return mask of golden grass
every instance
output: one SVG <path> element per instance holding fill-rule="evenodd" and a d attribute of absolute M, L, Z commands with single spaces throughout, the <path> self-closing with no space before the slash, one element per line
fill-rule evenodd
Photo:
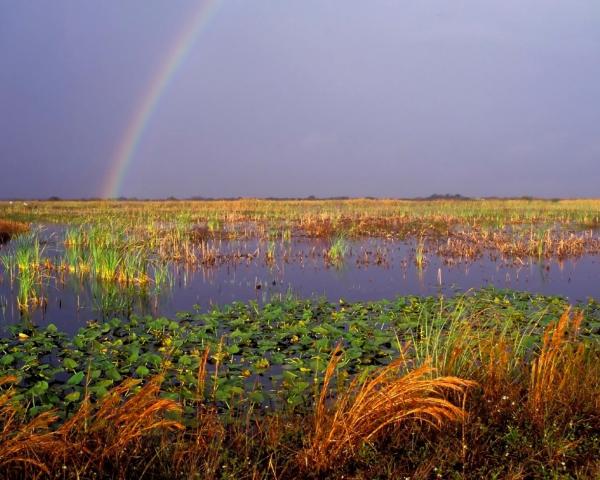
<path fill-rule="evenodd" d="M 133 389 L 141 382 L 135 379 L 126 380 L 114 388 L 95 405 L 91 404 L 88 399 L 84 401 L 77 413 L 56 432 L 65 439 L 65 443 L 83 451 L 93 453 L 96 461 L 101 465 L 108 461 L 118 461 L 125 455 L 130 456 L 143 447 L 141 441 L 150 432 L 175 429 L 183 429 L 183 425 L 178 421 L 165 418 L 167 414 L 181 414 L 181 407 L 177 402 L 159 397 L 162 377 L 158 376 L 148 381 L 137 393 L 131 394 Z"/>
<path fill-rule="evenodd" d="M 43 457 L 45 452 L 62 451 L 62 444 L 51 427 L 59 418 L 52 412 L 45 412 L 38 415 L 29 421 L 24 421 L 17 407 L 11 402 L 14 392 L 10 387 L 18 378 L 11 376 L 0 378 L 0 387 L 10 386 L 9 387 L 0 397 L 0 423 L 2 427 L 0 431 L 0 470 L 15 466 L 20 465 L 27 471 L 34 471 L 36 477 L 43 473 L 49 474 L 50 470 Z"/>
<path fill-rule="evenodd" d="M 468 387 L 475 386 L 474 382 L 454 377 L 432 377 L 433 370 L 425 365 L 402 375 L 400 372 L 405 363 L 401 360 L 396 361 L 372 374 L 362 381 L 355 379 L 346 390 L 337 394 L 336 401 L 332 407 L 327 406 L 328 388 L 341 357 L 339 346 L 333 353 L 327 368 L 322 389 L 316 407 L 313 430 L 309 438 L 309 446 L 300 453 L 301 464 L 307 469 L 326 470 L 341 460 L 354 455 L 363 444 L 376 441 L 389 428 L 396 428 L 408 422 L 426 423 L 439 428 L 446 423 L 464 419 L 466 411 L 447 400 L 446 395 L 452 392 L 462 394 Z"/>
<path fill-rule="evenodd" d="M 29 230 L 29 226 L 27 224 L 19 222 L 4 220 L 0 219 L 0 243 L 6 242 L 13 236 L 18 234 L 27 232 Z"/>
<path fill-rule="evenodd" d="M 597 350 L 582 341 L 578 334 L 583 317 L 582 312 L 577 312 L 572 317 L 567 309 L 557 322 L 549 325 L 544 333 L 542 346 L 538 356 L 532 362 L 527 403 L 527 407 L 533 423 L 542 430 L 550 421 L 557 425 L 563 424 L 577 414 L 590 413 L 597 418 L 600 411 L 600 357 Z"/>
<path fill-rule="evenodd" d="M 2 424 L 0 435 L 0 467 L 7 469 L 11 468 L 29 478 L 60 471 L 64 469 L 79 472 L 102 472 L 106 469 L 125 471 L 124 465 L 131 459 L 139 455 L 148 447 L 147 442 L 158 433 L 183 429 L 183 425 L 179 421 L 166 418 L 170 414 L 180 414 L 181 408 L 177 402 L 159 397 L 162 377 L 155 377 L 135 392 L 140 380 L 129 379 L 123 382 L 94 404 L 86 397 L 77 411 L 69 420 L 57 427 L 58 416 L 53 412 L 40 413 L 30 421 L 25 421 L 11 401 L 12 395 L 11 388 L 0 397 L 0 420 Z M 5 377 L 0 384 L 15 382 L 15 378 Z"/>
<path fill-rule="evenodd" d="M 187 478 L 194 478 L 194 472 L 203 471 L 205 478 L 212 478 L 218 469 L 219 455 L 225 436 L 225 428 L 215 408 L 205 403 L 205 394 L 206 380 L 208 373 L 207 368 L 210 351 L 210 346 L 207 346 L 204 351 L 200 360 L 197 373 L 197 385 L 195 402 L 196 410 L 194 421 L 190 428 L 181 431 L 173 443 L 174 447 L 172 453 L 172 464 L 175 470 L 184 473 Z"/>

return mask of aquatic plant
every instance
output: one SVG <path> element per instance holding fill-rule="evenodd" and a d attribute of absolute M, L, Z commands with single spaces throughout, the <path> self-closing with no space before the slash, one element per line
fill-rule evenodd
<path fill-rule="evenodd" d="M 160 262 L 153 265 L 153 277 L 154 287 L 156 292 L 160 292 L 166 289 L 171 289 L 173 285 L 174 280 L 168 263 L 164 262 Z"/>
<path fill-rule="evenodd" d="M 335 263 L 339 263 L 343 261 L 349 249 L 348 243 L 343 236 L 339 235 L 332 242 L 327 252 L 327 257 L 331 262 Z"/>
<path fill-rule="evenodd" d="M 15 255 L 11 251 L 7 252 L 0 253 L 0 263 L 11 280 L 12 281 L 16 273 L 17 269 L 17 263 Z"/>
<path fill-rule="evenodd" d="M 37 233 L 33 233 L 19 236 L 14 242 L 14 253 L 15 259 L 19 272 L 38 269 L 41 264 L 42 249 L 41 248 Z"/>
<path fill-rule="evenodd" d="M 18 236 L 13 242 L 12 248 L 1 255 L 0 260 L 6 271 L 9 275 L 11 283 L 14 281 L 18 282 L 17 304 L 20 310 L 25 311 L 31 307 L 41 304 L 40 289 L 43 278 L 43 249 L 38 238 L 38 231 Z"/>
<path fill-rule="evenodd" d="M 282 242 L 287 243 L 291 242 L 292 238 L 292 229 L 290 228 L 285 228 L 281 233 Z"/>
<path fill-rule="evenodd" d="M 425 264 L 425 257 L 424 253 L 425 251 L 425 247 L 423 239 L 421 238 L 418 242 L 415 249 L 415 263 L 418 269 L 422 270 Z"/>
<path fill-rule="evenodd" d="M 17 297 L 18 305 L 20 310 L 27 310 L 31 305 L 39 304 L 39 298 L 37 286 L 38 286 L 38 276 L 36 272 L 29 269 L 19 272 L 18 279 L 18 293 Z"/>
<path fill-rule="evenodd" d="M 221 228 L 221 223 L 219 219 L 217 218 L 211 218 L 207 220 L 206 224 L 209 231 L 214 234 L 215 233 Z"/>
<path fill-rule="evenodd" d="M 276 254 L 276 246 L 275 242 L 271 241 L 268 242 L 265 254 L 265 260 L 268 264 L 272 264 L 275 260 Z"/>
<path fill-rule="evenodd" d="M 139 248 L 135 246 L 128 246 L 125 250 L 121 258 L 119 272 L 118 276 L 119 280 L 126 283 L 133 282 L 140 284 L 145 284 L 149 282 L 149 278 L 147 274 L 148 259 L 143 248 Z"/>
<path fill-rule="evenodd" d="M 92 243 L 90 246 L 92 269 L 95 275 L 104 280 L 111 280 L 116 279 L 119 266 L 123 260 L 119 250 L 114 246 L 103 245 L 98 243 Z"/>

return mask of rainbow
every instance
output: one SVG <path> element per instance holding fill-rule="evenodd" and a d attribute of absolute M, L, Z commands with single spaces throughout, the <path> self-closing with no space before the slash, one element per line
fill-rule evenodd
<path fill-rule="evenodd" d="M 187 55 L 198 37 L 215 13 L 222 0 L 199 0 L 198 6 L 178 36 L 154 75 L 132 116 L 126 130 L 111 159 L 111 165 L 102 189 L 102 197 L 107 198 L 113 198 L 119 195 L 122 183 L 145 130 L 156 108 L 178 69 L 184 62 Z"/>

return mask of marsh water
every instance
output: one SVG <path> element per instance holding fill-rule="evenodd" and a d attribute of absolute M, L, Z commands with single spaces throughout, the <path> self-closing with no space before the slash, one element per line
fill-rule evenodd
<path fill-rule="evenodd" d="M 38 324 L 54 323 L 63 331 L 73 331 L 90 321 L 134 314 L 174 317 L 180 311 L 202 310 L 236 301 L 256 301 L 260 303 L 290 295 L 305 298 L 324 297 L 331 301 L 366 301 L 408 295 L 450 295 L 487 286 L 492 286 L 565 297 L 573 303 L 600 296 L 600 256 L 589 255 L 563 261 L 543 259 L 509 260 L 486 255 L 476 260 L 444 259 L 430 253 L 425 253 L 425 264 L 421 269 L 415 264 L 415 243 L 372 238 L 349 242 L 343 260 L 333 263 L 326 259 L 324 253 L 330 244 L 327 240 L 294 238 L 288 241 L 271 244 L 272 258 L 266 258 L 267 243 L 258 241 L 218 241 L 219 258 L 212 266 L 172 264 L 167 265 L 168 280 L 159 287 L 151 283 L 142 287 L 100 282 L 92 277 L 62 273 L 47 275 L 40 289 L 45 302 L 25 313 L 19 309 L 17 299 L 18 279 L 10 279 L 8 273 L 0 268 L 0 329 L 23 320 Z M 60 256 L 64 250 L 60 226 L 41 230 L 44 256 L 51 260 Z M 10 243 L 0 246 L 0 251 L 11 251 Z"/>

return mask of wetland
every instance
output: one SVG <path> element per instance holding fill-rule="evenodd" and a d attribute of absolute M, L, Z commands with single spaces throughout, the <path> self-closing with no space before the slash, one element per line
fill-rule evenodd
<path fill-rule="evenodd" d="M 418 474 L 422 478 L 455 476 L 560 475 L 568 470 L 588 479 L 600 472 L 600 370 L 600 200 L 327 200 L 283 201 L 245 199 L 228 201 L 106 202 L 0 202 L 0 410 L 4 431 L 0 464 L 16 475 L 67 476 L 99 472 L 108 476 L 142 474 L 160 478 L 167 471 L 182 478 L 255 478 L 300 476 L 368 478 Z M 77 431 L 83 423 L 97 426 L 88 436 Z M 124 430 L 118 452 L 109 446 Z M 68 460 L 78 447 L 84 454 Z M 175 462 L 178 474 L 167 470 Z"/>

